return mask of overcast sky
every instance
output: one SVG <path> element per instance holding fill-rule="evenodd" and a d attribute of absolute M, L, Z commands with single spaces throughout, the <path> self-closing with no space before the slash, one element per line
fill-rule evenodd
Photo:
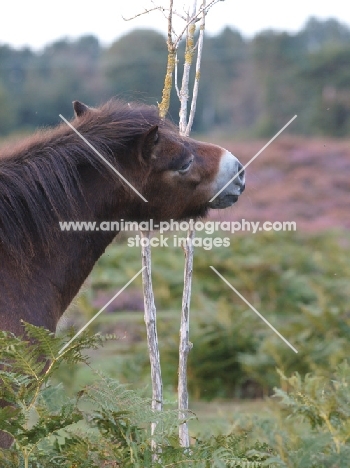
<path fill-rule="evenodd" d="M 122 35 L 135 28 L 153 28 L 166 33 L 166 21 L 160 12 L 154 12 L 131 21 L 127 22 L 123 20 L 122 15 L 128 17 L 153 5 L 151 0 L 101 0 L 90 2 L 83 0 L 61 0 L 57 1 L 37 0 L 7 1 L 1 5 L 0 28 L 0 44 L 7 43 L 17 47 L 28 45 L 36 49 L 41 49 L 46 44 L 63 37 L 75 38 L 85 34 L 93 34 L 98 37 L 103 44 L 109 44 Z M 255 1 L 239 0 L 224 0 L 214 6 L 207 18 L 207 31 L 215 35 L 226 25 L 236 28 L 249 38 L 259 31 L 270 28 L 295 32 L 299 30 L 310 16 L 314 16 L 320 19 L 335 18 L 350 26 L 350 6 L 346 0 L 333 0 L 329 1 L 311 0 L 296 0 L 292 2 L 277 0 L 259 0 Z M 174 0 L 180 12 L 186 0 Z M 154 0 L 157 5 L 168 5 L 169 0 Z"/>

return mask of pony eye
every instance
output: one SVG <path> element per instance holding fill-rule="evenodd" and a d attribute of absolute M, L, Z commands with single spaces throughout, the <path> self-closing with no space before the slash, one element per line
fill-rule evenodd
<path fill-rule="evenodd" d="M 182 166 L 181 167 L 178 171 L 181 175 L 182 174 L 188 171 L 190 167 L 193 162 L 194 158 L 193 158 L 190 160 Z"/>

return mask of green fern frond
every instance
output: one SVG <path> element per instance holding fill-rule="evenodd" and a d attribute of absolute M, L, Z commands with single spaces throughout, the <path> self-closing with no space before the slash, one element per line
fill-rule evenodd
<path fill-rule="evenodd" d="M 17 442 L 23 447 L 28 445 L 32 446 L 37 444 L 42 440 L 53 434 L 57 434 L 57 432 L 70 426 L 82 420 L 83 417 L 80 411 L 76 408 L 75 404 L 68 402 L 60 408 L 59 412 L 53 413 L 44 412 L 42 407 L 40 417 L 37 423 L 28 430 L 23 430 L 22 433 L 17 435 Z"/>
<path fill-rule="evenodd" d="M 14 436 L 19 432 L 23 430 L 23 426 L 25 422 L 25 418 L 23 414 L 19 408 L 15 408 L 12 406 L 6 406 L 0 409 L 0 428 L 5 432 Z"/>
<path fill-rule="evenodd" d="M 37 327 L 27 322 L 22 322 L 26 333 L 29 338 L 35 342 L 37 352 L 44 358 L 52 360 L 56 359 L 60 348 L 62 348 L 61 339 L 55 336 L 55 334 L 41 327 Z"/>

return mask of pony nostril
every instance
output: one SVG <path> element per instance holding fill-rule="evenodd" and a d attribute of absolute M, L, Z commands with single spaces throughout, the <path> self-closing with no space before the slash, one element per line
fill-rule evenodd
<path fill-rule="evenodd" d="M 245 172 L 244 167 L 239 161 L 238 163 L 238 168 L 237 172 L 238 174 L 237 178 L 240 184 L 244 186 L 242 190 L 243 191 L 245 186 L 245 182 L 244 184 L 245 178 Z"/>

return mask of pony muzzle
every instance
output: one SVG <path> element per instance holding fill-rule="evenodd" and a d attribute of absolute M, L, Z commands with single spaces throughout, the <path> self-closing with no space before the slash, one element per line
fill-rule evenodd
<path fill-rule="evenodd" d="M 215 209 L 223 209 L 233 205 L 233 204 L 237 202 L 238 198 L 243 192 L 245 188 L 245 172 L 243 167 L 239 160 L 231 153 L 227 150 L 223 150 L 224 153 L 221 159 L 217 176 L 214 185 L 214 193 L 212 198 L 209 202 L 209 207 Z"/>

